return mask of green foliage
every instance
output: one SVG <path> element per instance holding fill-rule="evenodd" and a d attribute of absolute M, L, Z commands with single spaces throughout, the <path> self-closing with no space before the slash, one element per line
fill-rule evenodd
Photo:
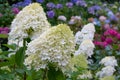
<path fill-rule="evenodd" d="M 3 27 L 10 26 L 11 23 L 15 15 L 12 11 L 12 7 L 8 5 L 10 4 L 7 3 L 3 3 L 5 4 L 0 4 L 0 14 L 2 14 L 2 16 L 0 18 L 0 27 Z"/>
<path fill-rule="evenodd" d="M 49 69 L 47 73 L 48 80 L 66 80 L 64 75 L 60 69 L 56 70 L 55 67 L 51 66 L 49 66 Z"/>

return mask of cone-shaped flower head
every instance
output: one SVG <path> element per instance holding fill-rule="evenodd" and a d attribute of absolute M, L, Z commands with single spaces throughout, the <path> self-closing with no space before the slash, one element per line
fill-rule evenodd
<path fill-rule="evenodd" d="M 30 37 L 32 40 L 36 38 L 47 29 L 51 26 L 50 25 L 48 21 L 47 22 L 47 18 L 45 12 L 44 13 L 42 6 L 41 8 L 40 4 L 36 3 L 33 3 L 29 5 L 22 9 L 16 16 L 11 25 L 11 32 L 9 34 L 9 39 L 8 37 L 9 42 L 8 43 L 10 44 L 15 42 L 15 40 L 21 41 L 24 39 L 22 38 Z"/>
<path fill-rule="evenodd" d="M 103 58 L 100 62 L 100 64 L 103 64 L 105 66 L 112 66 L 113 67 L 118 66 L 117 61 L 114 56 L 110 56 Z"/>
<path fill-rule="evenodd" d="M 80 45 L 82 42 L 83 41 L 87 39 L 93 40 L 95 31 L 95 27 L 93 23 L 89 23 L 83 27 L 82 30 L 77 32 L 75 36 L 75 38 L 76 44 Z"/>
<path fill-rule="evenodd" d="M 77 55 L 82 53 L 86 55 L 88 57 L 89 56 L 90 58 L 93 53 L 93 51 L 95 47 L 92 41 L 88 39 L 89 40 L 85 40 L 80 44 L 79 48 L 75 53 L 75 55 Z"/>
<path fill-rule="evenodd" d="M 53 63 L 58 67 L 62 69 L 65 69 L 70 61 L 71 57 L 71 54 L 73 54 L 75 50 L 75 43 L 74 36 L 72 32 L 68 26 L 64 24 L 59 24 L 61 25 L 58 25 L 49 29 L 46 31 L 39 37 L 32 41 L 28 44 L 28 49 L 27 47 L 26 54 L 29 56 L 25 59 L 25 63 L 30 69 L 32 66 L 37 70 L 38 70 L 42 68 L 43 68 L 43 69 L 47 67 L 48 63 Z"/>

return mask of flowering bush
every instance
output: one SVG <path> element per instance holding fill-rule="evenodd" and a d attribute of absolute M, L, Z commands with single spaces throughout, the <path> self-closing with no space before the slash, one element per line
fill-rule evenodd
<path fill-rule="evenodd" d="M 0 80 L 8 80 L 12 79 L 19 80 L 39 80 L 37 79 L 44 80 L 119 80 L 120 78 L 120 41 L 119 43 L 120 37 L 120 6 L 120 2 L 116 0 L 58 0 L 21 0 L 13 2 L 8 2 L 10 1 L 1 1 L 0 8 L 1 8 L 0 13 Z M 38 3 L 32 3 L 36 1 Z M 10 29 L 8 28 L 10 25 Z"/>

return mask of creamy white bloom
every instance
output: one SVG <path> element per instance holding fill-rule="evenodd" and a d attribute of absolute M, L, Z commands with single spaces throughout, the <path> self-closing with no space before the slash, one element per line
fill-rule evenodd
<path fill-rule="evenodd" d="M 76 44 L 79 44 L 80 45 L 82 41 L 86 40 L 87 39 L 93 40 L 95 31 L 95 28 L 93 24 L 91 23 L 90 23 L 86 25 L 81 29 L 83 30 L 79 31 L 75 34 L 75 38 Z"/>
<path fill-rule="evenodd" d="M 89 23 L 83 27 L 81 31 L 81 32 L 85 34 L 90 33 L 94 33 L 95 32 L 95 28 L 93 23 Z"/>
<path fill-rule="evenodd" d="M 112 76 L 115 71 L 116 71 L 114 67 L 110 66 L 105 66 L 107 67 L 102 68 L 102 70 L 98 72 L 97 72 L 96 76 L 97 76 L 101 78 L 105 77 L 106 76 Z"/>
<path fill-rule="evenodd" d="M 93 40 L 95 31 L 95 28 L 93 23 L 90 23 L 86 25 L 82 28 L 81 32 L 83 35 L 83 40 L 84 40 L 88 39 Z"/>
<path fill-rule="evenodd" d="M 30 37 L 32 40 L 36 38 L 47 29 L 51 26 L 50 25 L 48 21 L 47 22 L 47 18 L 45 12 L 44 13 L 42 6 L 41 8 L 40 4 L 36 3 L 33 3 L 29 5 L 22 9 L 17 15 L 13 21 L 11 25 L 11 32 L 9 33 L 8 42 L 10 44 L 14 43 L 14 41 L 18 43 L 19 40 L 19 42 L 23 40 L 23 38 Z"/>
<path fill-rule="evenodd" d="M 65 21 L 67 20 L 65 16 L 61 15 L 58 17 L 58 20 Z"/>
<path fill-rule="evenodd" d="M 93 51 L 95 47 L 92 41 L 90 40 L 85 40 L 80 44 L 79 48 L 75 53 L 75 55 L 81 54 L 82 53 L 86 55 L 88 57 L 89 56 L 90 58 L 93 53 Z"/>
<path fill-rule="evenodd" d="M 71 59 L 71 54 L 73 54 L 75 50 L 75 46 L 74 37 L 72 32 L 68 26 L 64 24 L 61 24 L 57 26 L 51 28 L 46 31 L 36 39 L 32 41 L 28 44 L 28 47 L 26 53 L 28 56 L 25 60 L 25 65 L 27 65 L 30 69 L 32 65 L 36 70 L 38 70 L 42 68 L 46 68 L 49 62 L 50 63 L 54 63 L 55 65 L 63 70 L 66 68 Z"/>
<path fill-rule="evenodd" d="M 108 56 L 104 58 L 100 61 L 100 64 L 103 64 L 105 66 L 112 66 L 113 67 L 118 66 L 117 61 L 114 56 Z"/>

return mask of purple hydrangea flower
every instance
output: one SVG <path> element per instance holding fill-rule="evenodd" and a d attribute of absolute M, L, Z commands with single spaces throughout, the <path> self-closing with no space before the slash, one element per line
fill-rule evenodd
<path fill-rule="evenodd" d="M 32 0 L 24 0 L 23 2 L 19 2 L 15 4 L 12 5 L 12 7 L 24 7 L 30 4 L 31 2 L 32 4 Z"/>
<path fill-rule="evenodd" d="M 93 10 L 101 10 L 101 7 L 97 5 L 96 5 L 92 7 L 95 9 Z"/>
<path fill-rule="evenodd" d="M 47 14 L 48 18 L 53 18 L 55 15 L 55 13 L 52 9 L 51 11 L 47 11 Z"/>
<path fill-rule="evenodd" d="M 86 7 L 87 5 L 85 1 L 83 0 L 78 0 L 77 2 L 76 0 L 76 5 L 79 6 Z"/>
<path fill-rule="evenodd" d="M 115 15 L 111 15 L 113 16 L 110 16 L 110 20 L 113 21 L 118 21 L 118 19 Z"/>
<path fill-rule="evenodd" d="M 58 4 L 57 3 L 56 8 L 59 9 L 63 8 L 63 5 L 62 4 Z"/>
<path fill-rule="evenodd" d="M 73 7 L 73 3 L 71 2 L 67 2 L 66 5 L 68 8 L 72 8 Z"/>
<path fill-rule="evenodd" d="M 51 2 L 48 2 L 50 3 L 46 3 L 48 4 L 46 5 L 48 9 L 52 9 L 55 8 L 55 4 Z"/>
<path fill-rule="evenodd" d="M 94 15 L 95 13 L 94 8 L 93 7 L 89 7 L 88 10 L 89 13 Z"/>
<path fill-rule="evenodd" d="M 72 3 L 76 3 L 78 0 L 71 0 Z"/>
<path fill-rule="evenodd" d="M 43 0 L 36 0 L 36 2 L 43 3 L 45 1 Z"/>
<path fill-rule="evenodd" d="M 101 8 L 101 7 L 97 5 L 96 5 L 89 7 L 88 10 L 89 13 L 95 15 L 95 12 L 102 9 Z"/>

